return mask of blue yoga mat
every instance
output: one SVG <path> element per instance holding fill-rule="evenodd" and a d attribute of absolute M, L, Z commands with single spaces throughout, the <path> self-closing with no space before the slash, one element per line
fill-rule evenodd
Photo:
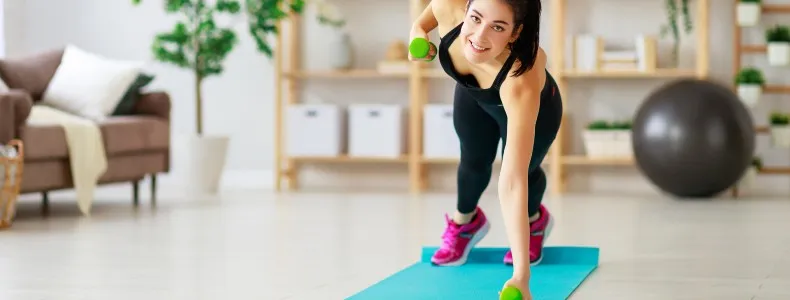
<path fill-rule="evenodd" d="M 442 299 L 463 300 L 479 300 L 498 299 L 498 294 L 504 283 L 512 274 L 512 266 L 503 265 L 502 260 L 508 248 L 476 248 L 472 250 L 465 265 L 456 267 L 440 267 L 431 265 L 430 258 L 437 248 L 428 247 L 423 249 L 421 262 L 416 263 L 390 276 L 368 288 L 346 299 L 349 300 L 438 300 Z M 533 298 L 537 300 L 566 300 L 598 265 L 599 249 L 594 247 L 545 247 L 543 261 L 538 265 L 531 268 L 531 276 L 530 287 Z"/>

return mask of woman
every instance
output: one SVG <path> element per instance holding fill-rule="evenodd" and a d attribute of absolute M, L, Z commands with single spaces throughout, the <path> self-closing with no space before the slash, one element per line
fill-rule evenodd
<path fill-rule="evenodd" d="M 442 245 L 432 258 L 433 264 L 447 266 L 464 264 L 471 248 L 483 238 L 490 226 L 483 211 L 477 205 L 481 195 L 489 183 L 500 137 L 503 143 L 503 159 L 498 186 L 501 207 L 511 248 L 503 259 L 505 263 L 514 265 L 513 275 L 505 286 L 515 286 L 528 295 L 529 267 L 541 261 L 543 244 L 551 229 L 552 217 L 541 203 L 546 186 L 546 178 L 541 164 L 557 134 L 562 116 L 562 102 L 555 82 L 546 69 L 546 54 L 539 46 L 540 0 L 433 0 L 413 24 L 411 39 L 427 38 L 430 31 L 438 29 L 441 39 L 438 49 L 431 49 L 430 56 L 438 54 L 441 65 L 447 74 L 456 81 L 454 100 L 454 122 L 461 146 L 461 156 L 457 181 L 458 189 L 457 210 L 452 218 L 445 216 L 447 223 Z"/>

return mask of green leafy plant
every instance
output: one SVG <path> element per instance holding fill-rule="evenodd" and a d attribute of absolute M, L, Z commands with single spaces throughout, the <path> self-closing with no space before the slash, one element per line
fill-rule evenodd
<path fill-rule="evenodd" d="M 630 121 L 617 121 L 611 123 L 611 127 L 612 129 L 625 130 L 631 130 L 632 128 L 632 122 Z"/>
<path fill-rule="evenodd" d="M 346 22 L 342 17 L 338 10 L 335 6 L 328 3 L 323 0 L 314 0 L 317 7 L 318 14 L 317 19 L 319 23 L 328 26 L 339 28 L 345 26 Z"/>
<path fill-rule="evenodd" d="M 601 120 L 597 120 L 590 122 L 587 127 L 587 129 L 592 130 L 608 130 L 612 127 L 610 125 L 607 121 Z"/>
<path fill-rule="evenodd" d="M 786 43 L 790 42 L 790 30 L 787 26 L 781 25 L 776 25 L 766 30 L 765 38 L 767 42 L 777 42 Z"/>
<path fill-rule="evenodd" d="M 776 112 L 774 112 L 770 114 L 770 124 L 776 126 L 784 126 L 790 124 L 790 116 L 787 114 Z"/>
<path fill-rule="evenodd" d="M 693 28 L 693 22 L 690 15 L 689 8 L 689 0 L 665 0 L 665 8 L 667 15 L 667 24 L 661 26 L 661 37 L 668 35 L 666 34 L 671 34 L 674 40 L 672 55 L 674 60 L 678 61 L 680 42 L 680 26 L 678 22 L 679 14 L 682 18 L 684 32 L 687 34 L 692 32 Z"/>
<path fill-rule="evenodd" d="M 759 171 L 760 170 L 763 168 L 763 163 L 761 158 L 759 157 L 753 157 L 751 164 L 753 167 Z"/>
<path fill-rule="evenodd" d="M 179 19 L 170 31 L 156 34 L 151 47 L 155 60 L 191 70 L 195 78 L 196 124 L 197 135 L 203 135 L 202 103 L 202 84 L 206 78 L 220 74 L 224 71 L 223 64 L 228 55 L 238 43 L 239 39 L 233 29 L 233 25 L 221 26 L 217 24 L 217 17 L 246 15 L 248 31 L 255 41 L 259 51 L 270 58 L 274 55 L 267 39 L 271 34 L 277 34 L 277 22 L 289 16 L 289 13 L 301 13 L 305 4 L 305 0 L 244 0 L 244 8 L 240 0 L 164 0 L 164 7 L 167 14 L 176 15 Z M 133 5 L 140 5 L 143 0 L 131 0 Z"/>
<path fill-rule="evenodd" d="M 612 122 L 604 120 L 594 120 L 588 124 L 587 129 L 590 130 L 629 130 L 633 127 L 631 121 L 614 121 Z"/>
<path fill-rule="evenodd" d="M 735 78 L 735 84 L 757 84 L 762 85 L 765 83 L 765 79 L 761 70 L 753 67 L 746 67 L 741 69 L 738 73 Z"/>

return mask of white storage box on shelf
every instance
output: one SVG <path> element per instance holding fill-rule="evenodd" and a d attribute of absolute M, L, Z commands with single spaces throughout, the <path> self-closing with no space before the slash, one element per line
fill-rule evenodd
<path fill-rule="evenodd" d="M 460 143 L 456 134 L 453 122 L 453 106 L 450 104 L 426 104 L 424 108 L 423 135 L 423 157 L 430 159 L 460 158 Z"/>
<path fill-rule="evenodd" d="M 360 157 L 373 157 L 396 158 L 403 156 L 405 152 L 405 129 L 404 110 L 403 106 L 398 105 L 354 104 L 349 106 L 349 136 L 349 156 Z"/>
<path fill-rule="evenodd" d="M 588 129 L 583 132 L 584 144 L 587 156 L 593 158 L 629 158 L 633 156 L 631 130 L 620 129 L 592 130 Z"/>
<path fill-rule="evenodd" d="M 343 153 L 345 125 L 345 118 L 343 110 L 338 105 L 328 104 L 296 104 L 288 107 L 287 114 L 287 156 L 335 157 Z"/>

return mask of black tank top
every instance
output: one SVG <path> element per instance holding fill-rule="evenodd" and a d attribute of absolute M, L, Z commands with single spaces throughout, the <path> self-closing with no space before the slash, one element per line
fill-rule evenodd
<path fill-rule="evenodd" d="M 444 36 L 440 38 L 440 44 L 438 52 L 440 63 L 444 71 L 452 78 L 470 95 L 482 103 L 501 105 L 502 103 L 499 91 L 501 85 L 507 77 L 516 58 L 513 52 L 509 56 L 497 75 L 491 87 L 489 88 L 481 88 L 475 77 L 471 74 L 465 75 L 458 73 L 454 66 L 450 57 L 449 48 L 455 39 L 459 36 L 461 28 L 464 23 L 462 22 Z M 553 84 L 553 79 L 547 71 L 546 83 L 542 95 L 546 95 L 547 87 Z"/>

